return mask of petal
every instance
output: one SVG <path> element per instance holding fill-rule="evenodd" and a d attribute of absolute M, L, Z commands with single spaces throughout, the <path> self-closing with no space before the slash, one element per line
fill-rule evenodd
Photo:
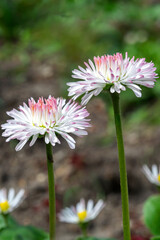
<path fill-rule="evenodd" d="M 37 139 L 39 135 L 40 134 L 37 134 L 32 137 L 32 141 L 30 142 L 29 146 L 33 146 Z"/>
<path fill-rule="evenodd" d="M 21 189 L 16 196 L 12 201 L 13 202 L 10 202 L 12 209 L 16 208 L 22 201 L 24 197 L 24 191 L 25 193 L 24 189 Z"/>
<path fill-rule="evenodd" d="M 18 143 L 15 149 L 16 151 L 20 151 L 26 143 L 28 140 L 28 139 L 24 140 L 23 140 Z"/>

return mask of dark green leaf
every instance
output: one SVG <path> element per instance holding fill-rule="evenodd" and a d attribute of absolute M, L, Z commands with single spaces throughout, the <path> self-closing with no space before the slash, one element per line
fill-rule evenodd
<path fill-rule="evenodd" d="M 8 227 L 11 228 L 9 227 L 16 228 L 18 226 L 20 225 L 15 221 L 15 219 L 9 215 L 2 216 L 4 215 L 0 214 L 0 233 L 4 228 Z"/>
<path fill-rule="evenodd" d="M 30 226 L 25 226 L 27 227 L 22 226 L 18 226 L 16 227 L 10 227 L 3 230 L 0 234 L 0 239 L 3 240 L 38 240 L 49 240 L 49 237 L 47 233 L 34 227 Z"/>
<path fill-rule="evenodd" d="M 149 229 L 153 235 L 160 235 L 160 196 L 154 196 L 152 197 L 151 197 L 145 202 L 143 210 L 144 217 L 144 221 L 146 225 Z"/>

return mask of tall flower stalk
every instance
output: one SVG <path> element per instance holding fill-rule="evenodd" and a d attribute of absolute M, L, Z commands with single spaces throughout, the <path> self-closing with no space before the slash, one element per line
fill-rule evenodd
<path fill-rule="evenodd" d="M 59 136 L 61 135 L 67 142 L 70 148 L 73 149 L 75 148 L 75 139 L 69 134 L 73 134 L 79 136 L 87 135 L 87 131 L 85 129 L 90 126 L 89 121 L 91 120 L 86 118 L 89 114 L 85 108 L 71 100 L 66 103 L 66 99 L 60 98 L 54 99 L 56 98 L 49 96 L 48 99 L 39 98 L 37 102 L 32 98 L 28 100 L 28 105 L 24 103 L 23 106 L 19 106 L 19 110 L 14 109 L 6 114 L 13 118 L 2 125 L 3 132 L 2 136 L 7 137 L 7 141 L 14 139 L 20 140 L 16 147 L 16 151 L 20 151 L 27 142 L 27 141 L 31 140 L 30 145 L 31 147 L 39 137 L 43 137 L 46 145 L 47 163 L 48 173 L 49 195 L 49 218 L 50 240 L 55 240 L 56 214 L 55 191 L 54 172 L 53 165 L 53 161 L 52 146 L 55 146 L 57 142 L 60 144 Z"/>
<path fill-rule="evenodd" d="M 121 192 L 122 204 L 123 220 L 123 224 L 124 240 L 130 240 L 129 208 L 128 194 L 127 173 L 126 167 L 124 147 L 122 129 L 120 109 L 119 100 L 119 95 L 122 91 L 126 91 L 127 87 L 131 89 L 137 97 L 141 97 L 141 85 L 149 88 L 153 88 L 157 74 L 155 73 L 156 67 L 155 69 L 153 62 L 147 63 L 144 58 L 138 59 L 128 57 L 128 53 L 126 53 L 124 59 L 121 53 L 117 53 L 113 55 L 106 55 L 99 57 L 94 57 L 94 63 L 89 59 L 88 63 L 84 63 L 87 68 L 77 67 L 80 69 L 74 69 L 72 77 L 76 79 L 80 79 L 80 81 L 74 82 L 70 82 L 67 84 L 69 87 L 69 96 L 72 96 L 74 100 L 79 97 L 83 95 L 82 100 L 83 105 L 87 104 L 92 97 L 97 95 L 104 90 L 108 90 L 110 92 L 113 104 L 116 130 L 118 150 L 119 160 L 120 178 Z"/>
<path fill-rule="evenodd" d="M 122 125 L 121 120 L 120 103 L 119 94 L 117 93 L 113 93 L 115 94 L 111 94 L 112 102 L 113 103 L 114 115 L 116 131 L 117 141 L 118 150 L 119 160 L 120 180 L 121 192 L 122 207 L 123 217 L 123 224 L 124 236 L 124 240 L 130 240 L 131 236 L 130 235 L 130 230 L 129 211 L 128 191 L 127 175 L 126 164 L 124 147 L 123 138 Z"/>
<path fill-rule="evenodd" d="M 50 240 L 55 240 L 56 228 L 56 205 L 55 192 L 55 188 L 54 171 L 54 164 L 52 150 L 52 146 L 49 142 L 49 144 L 46 144 L 46 150 L 47 160 L 48 178 L 49 196 L 49 224 Z"/>

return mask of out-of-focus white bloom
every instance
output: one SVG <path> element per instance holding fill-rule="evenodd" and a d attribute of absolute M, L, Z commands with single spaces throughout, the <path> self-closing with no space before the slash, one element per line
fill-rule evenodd
<path fill-rule="evenodd" d="M 76 207 L 72 206 L 69 208 L 62 209 L 60 213 L 58 214 L 59 220 L 63 222 L 74 223 L 88 222 L 96 218 L 97 216 L 104 207 L 105 205 L 103 201 L 104 200 L 100 200 L 96 203 L 95 207 L 93 201 L 94 200 L 89 200 L 86 206 L 84 199 L 81 199 L 79 203 L 77 203 Z"/>
<path fill-rule="evenodd" d="M 72 134 L 79 136 L 87 135 L 87 131 L 84 130 L 91 125 L 87 122 L 91 120 L 85 118 L 89 115 L 87 110 L 71 100 L 67 104 L 65 99 L 59 98 L 55 99 L 54 97 L 49 96 L 48 99 L 39 98 L 37 102 L 32 98 L 28 101 L 29 106 L 24 103 L 23 102 L 23 106 L 19 106 L 19 110 L 14 109 L 6 114 L 13 118 L 13 119 L 8 120 L 7 123 L 3 124 L 1 128 L 5 130 L 1 136 L 7 137 L 7 142 L 11 140 L 16 139 L 20 141 L 16 147 L 16 151 L 21 150 L 28 140 L 31 138 L 30 147 L 34 144 L 39 136 L 44 136 L 45 142 L 46 144 L 51 143 L 54 147 L 56 143 L 60 143 L 57 135 L 61 135 L 67 142 L 72 149 L 75 148 L 75 140 L 69 135 Z"/>
<path fill-rule="evenodd" d="M 83 94 L 82 103 L 84 105 L 90 100 L 93 95 L 96 96 L 104 89 L 109 89 L 111 93 L 125 91 L 127 87 L 133 90 L 133 91 L 137 97 L 141 97 L 141 88 L 137 85 L 142 85 L 151 88 L 154 86 L 155 79 L 157 75 L 155 72 L 156 68 L 155 69 L 153 62 L 147 63 L 144 58 L 134 60 L 135 57 L 129 58 L 127 52 L 124 59 L 121 53 L 117 53 L 114 55 L 106 55 L 99 57 L 94 57 L 94 64 L 89 58 L 89 63 L 83 63 L 87 66 L 85 69 L 79 66 L 79 69 L 74 69 L 72 77 L 77 79 L 81 79 L 81 81 L 67 83 L 68 86 L 70 86 L 68 90 L 69 92 L 68 96 L 73 96 L 74 100 Z"/>
<path fill-rule="evenodd" d="M 158 186 L 160 186 L 160 167 L 158 167 L 158 166 L 154 164 L 155 165 L 152 165 L 151 171 L 147 165 L 143 165 L 143 169 L 142 167 L 143 172 L 149 181 L 154 184 Z"/>
<path fill-rule="evenodd" d="M 0 213 L 6 214 L 11 212 L 20 205 L 24 198 L 24 189 L 21 189 L 17 194 L 16 196 L 15 194 L 15 190 L 13 188 L 9 189 L 8 193 L 7 195 L 7 190 L 3 188 L 3 189 L 0 190 Z"/>

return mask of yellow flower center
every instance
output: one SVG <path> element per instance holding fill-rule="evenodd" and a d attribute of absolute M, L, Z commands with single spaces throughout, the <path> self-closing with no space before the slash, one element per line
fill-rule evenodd
<path fill-rule="evenodd" d="M 157 177 L 158 182 L 160 182 L 160 173 Z"/>
<path fill-rule="evenodd" d="M 8 210 L 10 206 L 9 205 L 8 201 L 7 200 L 5 201 L 0 203 L 0 208 L 2 212 L 4 212 Z"/>
<path fill-rule="evenodd" d="M 87 216 L 87 211 L 85 210 L 76 214 L 78 215 L 80 221 L 84 221 Z"/>

